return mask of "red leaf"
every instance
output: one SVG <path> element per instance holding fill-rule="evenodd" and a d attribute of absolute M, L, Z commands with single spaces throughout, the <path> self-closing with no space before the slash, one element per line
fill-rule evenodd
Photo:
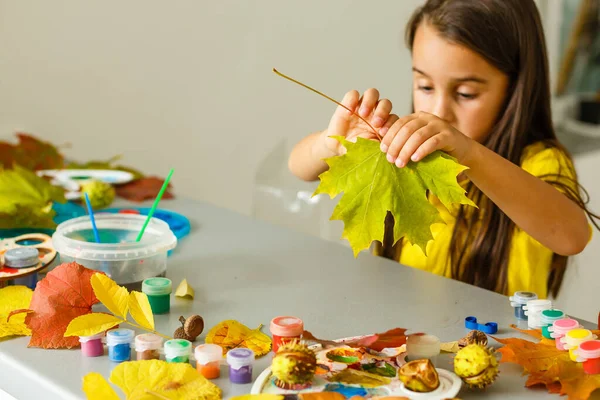
<path fill-rule="evenodd" d="M 121 197 L 131 201 L 140 202 L 150 199 L 154 199 L 158 194 L 165 180 L 157 177 L 144 177 L 125 184 L 116 186 L 116 194 Z M 163 195 L 162 199 L 170 199 L 174 198 L 173 194 L 168 191 L 173 187 L 170 183 Z"/>
<path fill-rule="evenodd" d="M 407 338 L 406 329 L 400 328 L 395 328 L 385 332 L 368 336 L 352 341 L 344 341 L 343 344 L 353 347 L 362 347 L 374 350 L 375 351 L 381 351 L 386 348 L 394 348 L 399 347 L 406 343 Z M 324 347 L 338 346 L 342 343 L 329 340 L 317 339 L 310 331 L 304 331 L 302 335 L 303 339 L 319 343 Z"/>
<path fill-rule="evenodd" d="M 90 270 L 74 262 L 62 264 L 50 272 L 37 285 L 29 308 L 35 312 L 26 316 L 25 324 L 33 331 L 28 347 L 57 348 L 71 348 L 79 346 L 79 339 L 75 337 L 63 337 L 69 323 L 76 317 L 90 313 L 92 309 L 92 305 L 98 303 L 90 282 L 91 276 L 98 271 Z"/>
<path fill-rule="evenodd" d="M 5 142 L 0 142 L 0 166 L 7 168 L 12 168 L 14 164 L 18 164 L 23 167 L 30 170 L 55 169 L 63 168 L 64 164 L 64 158 L 51 143 L 43 142 L 28 134 L 22 133 L 16 133 L 20 143 L 15 145 Z"/>

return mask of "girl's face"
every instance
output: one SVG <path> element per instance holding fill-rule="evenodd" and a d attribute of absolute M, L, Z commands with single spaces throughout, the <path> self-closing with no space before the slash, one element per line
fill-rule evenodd
<path fill-rule="evenodd" d="M 500 113 L 508 90 L 509 80 L 507 76 L 473 51 L 461 45 L 453 43 L 441 37 L 433 27 L 424 22 L 417 28 L 412 48 L 413 64 L 413 101 L 415 112 L 423 111 L 437 116 L 445 120 L 465 135 L 479 142 L 485 141 Z"/>

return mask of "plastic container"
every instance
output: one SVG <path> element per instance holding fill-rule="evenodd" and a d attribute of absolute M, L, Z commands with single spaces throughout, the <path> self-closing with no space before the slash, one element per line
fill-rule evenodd
<path fill-rule="evenodd" d="M 280 316 L 272 319 L 270 326 L 270 331 L 272 335 L 273 342 L 272 349 L 276 353 L 281 345 L 292 341 L 295 339 L 300 339 L 304 329 L 303 321 L 299 318 L 288 316 Z"/>
<path fill-rule="evenodd" d="M 532 329 L 541 328 L 543 325 L 540 318 L 542 310 L 547 310 L 552 308 L 552 304 L 551 300 L 543 299 L 536 299 L 534 300 L 529 300 L 523 308 L 525 310 L 525 314 L 528 318 L 528 326 Z"/>
<path fill-rule="evenodd" d="M 135 349 L 137 356 L 137 360 L 145 360 L 160 359 L 160 350 L 163 345 L 163 340 L 160 336 L 150 333 L 145 334 L 140 334 L 135 337 Z"/>
<path fill-rule="evenodd" d="M 548 330 L 552 325 L 555 321 L 562 319 L 566 317 L 565 313 L 561 310 L 555 309 L 549 310 L 543 310 L 540 315 L 540 320 L 542 324 L 542 335 L 548 339 L 552 339 L 551 332 Z"/>
<path fill-rule="evenodd" d="M 424 334 L 418 334 L 416 335 L 410 335 L 407 340 L 406 346 L 407 356 L 408 360 L 429 359 L 436 365 L 437 357 L 440 353 L 441 349 L 440 339 L 434 335 Z"/>
<path fill-rule="evenodd" d="M 213 344 L 204 344 L 196 347 L 194 352 L 196 361 L 196 367 L 198 372 L 207 379 L 215 379 L 220 377 L 220 362 L 223 357 L 223 350 L 219 345 Z"/>
<path fill-rule="evenodd" d="M 592 334 L 591 330 L 578 328 L 571 330 L 565 334 L 565 336 L 560 339 L 564 345 L 565 349 L 569 350 L 569 355 L 572 361 L 576 361 L 577 357 L 573 352 L 584 342 L 596 339 L 596 336 Z"/>
<path fill-rule="evenodd" d="M 129 361 L 131 358 L 131 345 L 134 339 L 134 331 L 130 329 L 120 328 L 119 329 L 109 330 L 106 335 L 106 339 L 107 343 L 109 360 L 115 362 L 120 362 Z"/>
<path fill-rule="evenodd" d="M 190 357 L 192 353 L 192 344 L 189 340 L 181 339 L 172 339 L 165 342 L 164 347 L 165 358 L 167 362 L 176 363 L 189 363 Z"/>
<path fill-rule="evenodd" d="M 162 314 L 170 312 L 170 297 L 172 290 L 172 282 L 170 279 L 162 277 L 157 277 L 155 278 L 149 278 L 144 280 L 142 284 L 142 292 L 146 294 L 148 298 L 153 314 Z"/>
<path fill-rule="evenodd" d="M 523 308 L 527 303 L 528 301 L 537 299 L 538 298 L 537 294 L 532 292 L 519 291 L 514 293 L 514 295 L 509 298 L 511 306 L 515 308 L 514 313 L 516 318 L 522 320 L 527 320 L 528 318 Z"/>
<path fill-rule="evenodd" d="M 92 336 L 80 336 L 79 341 L 81 344 L 81 349 L 83 356 L 90 357 L 96 357 L 104 355 L 104 347 L 102 341 L 103 336 L 104 338 L 104 333 L 100 333 Z"/>
<path fill-rule="evenodd" d="M 239 384 L 246 384 L 252 382 L 253 362 L 254 364 L 255 355 L 252 350 L 245 348 L 236 348 L 227 352 L 227 361 L 229 365 L 229 378 L 232 383 Z"/>
<path fill-rule="evenodd" d="M 99 213 L 94 217 L 99 234 L 101 243 L 96 244 L 89 216 L 84 216 L 65 221 L 58 226 L 52 237 L 53 244 L 60 257 L 60 262 L 77 262 L 91 269 L 104 272 L 119 285 L 124 285 L 131 289 L 140 290 L 142 281 L 147 278 L 166 275 L 167 265 L 167 252 L 176 247 L 177 239 L 166 222 L 155 218 L 151 218 L 140 242 L 136 242 L 136 238 L 142 227 L 146 218 L 145 216 L 126 214 L 103 214 Z"/>
<path fill-rule="evenodd" d="M 559 350 L 567 350 L 564 348 L 564 344 L 561 340 L 565 335 L 568 332 L 574 329 L 580 328 L 581 326 L 578 321 L 570 318 L 563 318 L 556 321 L 554 321 L 552 326 L 547 328 L 547 329 L 550 334 L 551 338 L 555 339 L 556 348 Z"/>
<path fill-rule="evenodd" d="M 600 374 L 600 340 L 590 340 L 579 345 L 578 349 L 574 350 L 573 353 L 577 356 L 576 361 L 583 363 L 584 372 L 591 375 L 596 374 Z"/>

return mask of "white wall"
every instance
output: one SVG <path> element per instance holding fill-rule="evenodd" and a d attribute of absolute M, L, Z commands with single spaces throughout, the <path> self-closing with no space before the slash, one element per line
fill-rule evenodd
<path fill-rule="evenodd" d="M 396 102 L 400 110 L 409 110 L 410 62 L 402 40 L 405 22 L 420 0 L 373 2 L 341 0 L 282 1 L 278 0 L 233 1 L 165 0 L 92 1 L 60 0 L 0 0 L 0 139 L 10 138 L 16 130 L 28 131 L 54 143 L 71 143 L 66 155 L 82 160 L 124 154 L 124 162 L 148 173 L 165 175 L 169 168 L 175 167 L 173 181 L 177 194 L 204 200 L 245 213 L 250 213 L 252 186 L 258 164 L 283 137 L 294 142 L 312 131 L 324 128 L 336 105 L 272 73 L 273 67 L 338 99 L 349 89 L 382 88 L 383 94 Z"/>

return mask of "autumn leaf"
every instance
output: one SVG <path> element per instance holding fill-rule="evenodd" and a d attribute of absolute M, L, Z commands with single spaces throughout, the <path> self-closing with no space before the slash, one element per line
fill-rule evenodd
<path fill-rule="evenodd" d="M 99 302 L 94 293 L 90 282 L 92 275 L 98 272 L 86 268 L 76 263 L 63 263 L 47 274 L 45 278 L 38 282 L 29 308 L 35 312 L 26 315 L 25 324 L 33 331 L 28 347 L 57 348 L 73 348 L 79 346 L 79 339 L 75 337 L 64 337 L 67 326 L 76 317 L 90 313 L 94 304 Z"/>
<path fill-rule="evenodd" d="M 53 220 L 55 213 L 52 207 L 53 202 L 65 203 L 64 191 L 52 185 L 34 173 L 16 164 L 13 169 L 0 169 L 0 229 L 33 228 L 54 228 L 56 225 Z"/>
<path fill-rule="evenodd" d="M 104 274 L 100 273 L 95 273 L 91 279 L 91 284 L 97 299 L 115 315 L 124 319 L 126 318 L 129 307 L 129 294 L 126 288 L 117 285 L 114 281 Z"/>
<path fill-rule="evenodd" d="M 59 169 L 63 167 L 64 163 L 63 157 L 53 145 L 47 142 L 43 142 L 28 134 L 22 133 L 16 133 L 20 143 L 15 145 L 5 142 L 0 142 L 0 167 L 11 168 L 16 164 L 20 165 L 27 169 L 35 171 L 45 169 Z"/>
<path fill-rule="evenodd" d="M 83 386 L 82 388 L 88 400 L 119 400 L 119 396 L 101 374 L 93 372 L 88 374 L 84 376 L 83 381 Z"/>
<path fill-rule="evenodd" d="M 224 355 L 228 351 L 234 348 L 243 347 L 248 348 L 254 351 L 256 357 L 262 356 L 268 353 L 271 349 L 271 338 L 260 331 L 262 325 L 256 329 L 252 330 L 239 322 L 234 320 L 226 320 L 213 327 L 207 334 L 205 341 L 207 343 L 212 343 L 220 345 L 223 349 Z"/>
<path fill-rule="evenodd" d="M 27 336 L 31 335 L 31 330 L 26 326 L 24 321 L 26 316 L 24 312 L 20 312 L 19 315 L 10 315 L 14 311 L 21 310 L 26 311 L 30 304 L 33 292 L 28 287 L 20 286 L 8 286 L 0 289 L 0 338 L 11 336 Z"/>
<path fill-rule="evenodd" d="M 139 325 L 143 327 L 152 331 L 154 330 L 154 320 L 153 315 L 149 301 L 146 294 L 136 291 L 132 291 L 129 296 L 129 310 L 132 317 Z"/>
<path fill-rule="evenodd" d="M 103 313 L 90 313 L 74 318 L 68 325 L 64 335 L 65 337 L 76 336 L 92 336 L 98 334 L 114 327 L 124 322 L 124 320 L 109 314 Z"/>
<path fill-rule="evenodd" d="M 386 348 L 398 348 L 405 344 L 407 340 L 406 329 L 400 328 L 395 328 L 382 333 L 365 336 L 356 340 L 342 342 L 329 340 L 317 339 L 310 331 L 304 331 L 302 335 L 303 340 L 315 342 L 327 347 L 344 345 L 357 348 L 362 347 L 374 350 L 379 352 Z"/>
<path fill-rule="evenodd" d="M 116 192 L 118 196 L 134 202 L 141 202 L 145 200 L 154 199 L 158 194 L 165 180 L 157 177 L 143 177 L 145 178 L 138 179 L 128 183 L 115 186 Z M 172 185 L 169 184 L 161 199 L 170 199 L 174 198 L 173 194 L 168 190 L 172 189 Z"/>
<path fill-rule="evenodd" d="M 391 383 L 391 380 L 388 378 L 367 372 L 348 368 L 334 375 L 330 379 L 331 381 L 349 384 L 357 384 L 363 387 L 372 388 L 386 385 Z"/>
<path fill-rule="evenodd" d="M 433 223 L 444 223 L 436 207 L 428 201 L 427 193 L 432 192 L 447 208 L 457 203 L 475 206 L 473 202 L 465 196 L 465 191 L 457 182 L 457 175 L 466 169 L 445 153 L 437 151 L 417 163 L 411 162 L 402 169 L 388 162 L 376 141 L 358 138 L 356 143 L 350 142 L 341 137 L 335 137 L 347 150 L 346 154 L 325 159 L 330 169 L 319 176 L 321 181 L 314 194 L 327 193 L 332 199 L 343 192 L 343 196 L 335 208 L 330 219 L 344 221 L 343 237 L 349 241 L 356 257 L 361 250 L 368 249 L 373 241 L 383 242 L 386 213 L 390 211 L 394 217 L 394 244 L 404 236 L 413 244 L 417 245 L 425 252 L 427 243 L 433 239 L 430 227 Z"/>
<path fill-rule="evenodd" d="M 175 292 L 175 296 L 183 298 L 187 298 L 192 299 L 194 298 L 194 289 L 188 284 L 187 279 L 184 279 L 179 285 L 176 290 Z"/>

